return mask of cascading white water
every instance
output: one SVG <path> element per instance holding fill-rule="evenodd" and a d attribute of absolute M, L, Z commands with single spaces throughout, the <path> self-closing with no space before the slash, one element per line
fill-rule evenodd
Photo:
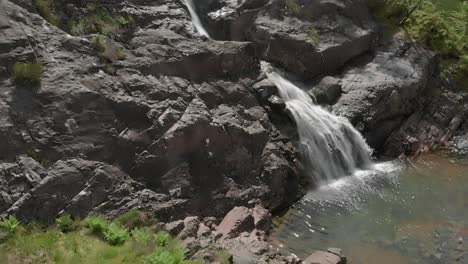
<path fill-rule="evenodd" d="M 323 182 L 332 180 L 344 176 L 352 174 L 356 169 L 367 168 L 372 165 L 370 153 L 371 149 L 366 143 L 362 136 L 350 123 L 346 118 L 337 116 L 331 113 L 314 103 L 309 95 L 276 72 L 268 63 L 262 62 L 262 68 L 272 82 L 277 86 L 281 98 L 285 101 L 287 109 L 291 112 L 296 122 L 301 145 L 301 151 L 305 165 L 316 182 Z"/>
<path fill-rule="evenodd" d="M 199 17 L 196 12 L 196 9 L 194 4 L 192 0 L 184 0 L 187 7 L 190 13 L 192 20 L 192 22 L 194 25 L 199 34 L 205 36 L 205 37 L 210 38 L 209 34 L 208 33 L 203 26 Z"/>

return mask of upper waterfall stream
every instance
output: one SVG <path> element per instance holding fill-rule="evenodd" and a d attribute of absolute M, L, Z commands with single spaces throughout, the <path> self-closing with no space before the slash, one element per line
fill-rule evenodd
<path fill-rule="evenodd" d="M 315 182 L 326 182 L 343 176 L 352 174 L 356 169 L 368 168 L 372 163 L 370 154 L 371 150 L 361 135 L 350 123 L 346 118 L 337 116 L 329 112 L 320 106 L 316 105 L 308 94 L 276 72 L 268 63 L 262 62 L 262 68 L 272 82 L 277 86 L 281 98 L 285 101 L 287 109 L 291 112 L 296 122 L 297 127 L 300 139 L 300 145 L 303 161 L 308 171 L 314 178 Z"/>
<path fill-rule="evenodd" d="M 199 17 L 196 12 L 196 9 L 194 4 L 192 0 L 184 0 L 187 7 L 189 11 L 191 16 L 192 22 L 194 25 L 199 34 L 204 36 L 208 38 L 210 38 L 210 36 L 209 34 L 203 26 Z"/>

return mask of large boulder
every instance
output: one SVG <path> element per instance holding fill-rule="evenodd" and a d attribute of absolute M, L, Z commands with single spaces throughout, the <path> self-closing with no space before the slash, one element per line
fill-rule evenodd
<path fill-rule="evenodd" d="M 410 115 L 417 110 L 419 106 L 424 104 L 426 94 L 435 69 L 435 57 L 433 53 L 412 45 L 410 41 L 397 38 L 379 50 L 375 57 L 359 66 L 348 69 L 344 72 L 342 80 L 342 88 L 343 92 L 341 96 L 333 107 L 333 111 L 338 114 L 347 117 L 362 133 L 371 147 L 380 150 L 391 133 Z"/>

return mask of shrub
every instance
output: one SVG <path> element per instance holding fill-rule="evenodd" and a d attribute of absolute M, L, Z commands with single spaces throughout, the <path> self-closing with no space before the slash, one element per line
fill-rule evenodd
<path fill-rule="evenodd" d="M 65 233 L 73 230 L 74 228 L 74 222 L 70 215 L 69 214 L 65 214 L 56 219 L 56 221 L 57 227 L 63 232 Z"/>
<path fill-rule="evenodd" d="M 112 223 L 107 226 L 107 228 L 103 233 L 106 240 L 110 245 L 121 245 L 126 242 L 129 238 L 129 233 L 127 228 L 124 228 L 120 226 L 115 223 Z"/>
<path fill-rule="evenodd" d="M 166 233 L 168 232 L 161 231 L 156 234 L 155 235 L 155 241 L 159 246 L 164 247 L 170 242 L 171 238 L 170 234 Z"/>
<path fill-rule="evenodd" d="M 42 75 L 42 68 L 40 64 L 34 63 L 17 63 L 14 65 L 13 72 L 13 78 L 14 82 L 18 83 L 35 85 L 40 83 Z"/>
<path fill-rule="evenodd" d="M 10 216 L 0 221 L 0 228 L 6 231 L 9 235 L 13 235 L 16 234 L 20 226 L 20 222 L 15 216 L 11 215 Z"/>
<path fill-rule="evenodd" d="M 107 228 L 107 227 L 109 224 L 107 220 L 101 216 L 90 216 L 85 219 L 85 221 L 86 225 L 90 228 L 93 233 L 103 233 Z"/>

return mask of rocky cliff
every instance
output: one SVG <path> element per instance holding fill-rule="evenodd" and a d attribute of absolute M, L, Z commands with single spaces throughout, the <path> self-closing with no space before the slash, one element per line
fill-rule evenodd
<path fill-rule="evenodd" d="M 249 223 L 246 227 L 230 226 L 229 222 L 220 225 L 230 230 L 219 230 L 216 224 L 202 224 L 214 230 L 216 239 L 236 229 L 235 237 L 243 232 L 269 231 L 256 226 L 255 209 L 273 211 L 286 208 L 299 198 L 304 190 L 313 184 L 301 169 L 295 127 L 274 87 L 259 70 L 259 61 L 265 60 L 284 70 L 333 112 L 348 117 L 376 150 L 375 155 L 397 156 L 402 153 L 414 153 L 444 144 L 467 127 L 467 96 L 463 93 L 453 91 L 437 81 L 437 56 L 400 36 L 383 42 L 380 30 L 363 0 L 286 1 L 246 0 L 196 1 L 197 11 L 212 40 L 198 35 L 183 0 L 129 0 L 57 1 L 49 7 L 60 22 L 55 26 L 37 14 L 38 6 L 26 0 L 2 0 L 0 14 L 0 213 L 16 215 L 26 221 L 37 220 L 50 221 L 64 211 L 79 218 L 91 213 L 102 213 L 112 217 L 135 207 L 151 212 L 164 222 L 173 222 L 191 216 L 221 218 L 234 207 L 245 208 L 236 214 Z M 114 17 L 131 18 L 131 22 L 121 23 L 117 30 L 109 29 L 103 37 L 89 31 L 65 28 L 67 18 L 76 22 L 88 18 L 97 10 L 89 7 L 93 4 Z M 43 74 L 39 85 L 27 85 L 12 81 L 13 67 L 17 62 L 33 62 L 41 65 Z M 192 226 L 186 237 L 196 237 L 202 222 L 189 220 L 176 224 L 176 231 Z M 241 248 L 239 252 L 260 255 L 269 249 L 255 251 Z M 248 235 L 243 242 L 264 241 L 255 235 Z"/>

